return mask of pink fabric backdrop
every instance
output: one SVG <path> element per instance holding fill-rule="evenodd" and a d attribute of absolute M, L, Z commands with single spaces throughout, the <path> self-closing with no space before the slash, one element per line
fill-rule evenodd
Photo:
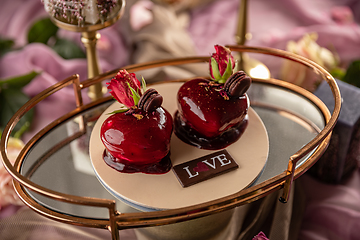
<path fill-rule="evenodd" d="M 248 29 L 252 36 L 246 45 L 263 46 L 285 49 L 286 43 L 290 40 L 297 40 L 306 32 L 317 32 L 319 36 L 318 42 L 321 46 L 335 49 L 344 64 L 355 59 L 360 59 L 360 1 L 354 0 L 326 0 L 322 1 L 302 0 L 251 0 L 249 4 L 249 24 Z M 26 73 L 32 70 L 43 71 L 25 90 L 31 97 L 57 82 L 73 74 L 80 74 L 82 80 L 86 78 L 86 63 L 85 59 L 63 60 L 45 45 L 39 44 L 26 45 L 26 34 L 29 27 L 35 20 L 47 16 L 40 0 L 2 0 L 0 10 L 0 36 L 16 39 L 16 46 L 23 47 L 18 51 L 9 53 L 0 59 L 0 78 Z M 302 228 L 299 239 L 306 240 L 340 239 L 345 240 L 351 240 L 360 239 L 358 231 L 360 227 L 360 172 L 356 171 L 351 178 L 343 184 L 334 186 L 321 183 L 306 175 L 298 179 L 304 186 L 308 200 Z M 197 54 L 207 55 L 213 51 L 213 44 L 233 44 L 235 31 L 238 6 L 239 0 L 220 0 L 191 11 L 190 25 L 187 29 Z M 101 31 L 102 38 L 98 45 L 98 50 L 101 68 L 105 71 L 123 66 L 131 62 L 131 53 L 127 45 L 127 36 L 123 30 L 125 19 L 112 27 Z M 47 123 L 69 111 L 68 96 L 73 90 L 65 91 L 61 94 L 57 95 L 44 102 L 36 111 L 36 120 L 33 127 L 33 132 L 37 131 Z M 352 9 L 356 22 L 346 23 L 334 20 L 334 10 L 341 5 Z M 17 209 L 11 206 L 0 212 L 1 219 L 12 214 Z M 79 33 L 67 33 L 61 29 L 60 35 L 79 41 Z M 56 101 L 57 109 L 52 107 Z M 65 104 L 59 105 L 59 99 Z"/>

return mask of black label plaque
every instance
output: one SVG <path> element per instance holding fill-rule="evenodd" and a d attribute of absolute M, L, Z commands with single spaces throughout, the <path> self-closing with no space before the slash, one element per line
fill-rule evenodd
<path fill-rule="evenodd" d="M 195 184 L 209 179 L 225 173 L 238 168 L 238 165 L 225 149 L 199 158 L 198 158 L 172 167 L 175 174 L 183 187 L 187 187 Z"/>

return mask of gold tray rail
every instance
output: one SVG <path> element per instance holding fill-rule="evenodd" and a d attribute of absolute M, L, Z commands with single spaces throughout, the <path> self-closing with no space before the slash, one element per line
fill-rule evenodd
<path fill-rule="evenodd" d="M 84 105 L 81 90 L 88 88 L 93 85 L 115 76 L 119 69 L 113 70 L 90 79 L 80 82 L 78 75 L 74 75 L 41 92 L 19 109 L 6 126 L 2 135 L 0 144 L 3 164 L 14 180 L 15 189 L 22 200 L 33 210 L 51 219 L 70 224 L 91 227 L 108 229 L 111 233 L 113 239 L 120 239 L 118 230 L 143 227 L 163 225 L 185 221 L 210 215 L 252 202 L 282 188 L 283 194 L 280 200 L 284 202 L 288 200 L 292 182 L 308 170 L 325 151 L 330 141 L 331 132 L 335 125 L 339 116 L 341 105 L 341 96 L 337 85 L 333 77 L 324 69 L 317 64 L 301 56 L 280 50 L 268 48 L 241 46 L 227 46 L 234 51 L 267 54 L 295 61 L 311 68 L 326 80 L 332 91 L 335 102 L 334 110 L 331 116 L 325 104 L 311 93 L 295 85 L 275 79 L 253 79 L 253 81 L 285 88 L 300 94 L 314 103 L 323 115 L 326 125 L 316 137 L 290 157 L 287 170 L 282 173 L 259 184 L 242 190 L 234 194 L 212 201 L 183 208 L 153 212 L 135 213 L 119 213 L 116 209 L 115 201 L 111 200 L 87 197 L 81 197 L 57 192 L 34 183 L 20 173 L 22 164 L 27 154 L 39 139 L 59 124 L 100 104 L 109 101 L 112 97 L 105 97 Z M 43 128 L 27 143 L 18 156 L 13 166 L 8 158 L 6 151 L 9 138 L 15 126 L 23 115 L 41 101 L 56 92 L 73 84 L 76 104 L 76 109 L 64 115 Z M 39 204 L 28 194 L 25 188 L 29 189 L 37 193 L 56 200 L 73 204 L 97 207 L 107 208 L 109 213 L 109 219 L 101 219 L 78 217 L 54 211 Z M 169 59 L 131 65 L 121 68 L 133 72 L 153 68 L 166 66 L 208 62 L 209 57 L 186 57 L 188 58 Z M 86 119 L 82 116 L 79 125 L 80 131 L 67 138 L 54 148 L 49 150 L 43 157 L 43 162 L 54 151 L 78 137 L 86 133 L 85 125 Z M 296 163 L 313 150 L 311 156 L 300 166 L 295 169 Z"/>

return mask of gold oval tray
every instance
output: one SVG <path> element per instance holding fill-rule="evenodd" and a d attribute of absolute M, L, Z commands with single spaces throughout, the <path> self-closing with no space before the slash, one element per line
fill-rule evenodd
<path fill-rule="evenodd" d="M 104 147 L 100 139 L 100 127 L 104 120 L 110 115 L 107 115 L 120 107 L 120 103 L 116 102 L 107 108 L 97 121 L 92 131 L 90 138 L 89 150 L 91 161 L 97 177 L 104 186 L 112 195 L 136 209 L 144 211 L 150 211 L 172 209 L 189 206 L 210 201 L 235 193 L 248 186 L 258 177 L 263 170 L 268 156 L 269 148 L 268 138 L 266 129 L 260 118 L 252 108 L 249 109 L 249 123 L 244 133 L 239 140 L 227 147 L 226 149 L 240 167 L 236 170 L 191 186 L 187 188 L 183 188 L 172 170 L 165 174 L 156 175 L 139 173 L 131 174 L 127 174 L 121 173 L 109 167 L 103 160 L 102 156 Z M 195 159 L 217 151 L 199 149 L 183 142 L 173 134 L 171 140 L 171 159 L 173 166 L 194 159 Z M 162 95 L 164 100 L 162 106 L 171 113 L 175 113 L 177 108 L 176 99 L 177 92 L 182 84 L 181 82 L 169 82 L 152 86 Z"/>
<path fill-rule="evenodd" d="M 112 77 L 117 73 L 119 69 L 102 74 L 97 77 L 80 82 L 79 76 L 75 75 L 63 80 L 40 93 L 25 104 L 11 119 L 2 134 L 0 147 L 4 166 L 14 179 L 14 185 L 19 196 L 30 208 L 47 217 L 66 223 L 90 227 L 102 228 L 110 230 L 114 240 L 119 238 L 118 230 L 132 228 L 169 224 L 197 218 L 228 210 L 238 206 L 252 202 L 282 188 L 283 192 L 282 201 L 287 202 L 292 182 L 308 170 L 318 159 L 326 149 L 329 143 L 332 130 L 339 116 L 341 104 L 340 92 L 334 79 L 326 70 L 309 60 L 300 56 L 283 51 L 269 48 L 238 46 L 227 46 L 233 51 L 270 55 L 302 64 L 310 68 L 329 84 L 333 94 L 335 105 L 332 116 L 323 102 L 306 90 L 286 82 L 274 79 L 253 79 L 254 84 L 287 91 L 292 94 L 296 94 L 307 101 L 316 108 L 323 118 L 324 125 L 316 135 L 287 159 L 287 169 L 278 169 L 280 173 L 261 182 L 255 184 L 236 193 L 203 203 L 181 208 L 152 212 L 140 213 L 119 213 L 116 209 L 116 201 L 102 198 L 78 196 L 71 194 L 67 194 L 45 187 L 30 180 L 32 171 L 26 176 L 22 174 L 22 168 L 25 164 L 29 153 L 44 136 L 61 124 L 79 115 L 77 119 L 79 123 L 79 131 L 60 142 L 50 149 L 46 150 L 32 166 L 35 171 L 54 153 L 74 140 L 86 134 L 86 124 L 88 119 L 81 114 L 112 99 L 108 97 L 96 100 L 84 105 L 81 91 Z M 36 106 L 39 102 L 69 85 L 73 85 L 76 104 L 76 108 L 40 130 L 25 146 L 20 153 L 14 165 L 10 163 L 6 151 L 11 132 L 22 116 L 30 109 Z M 34 199 L 30 192 L 49 198 L 56 202 L 63 202 L 68 204 L 103 208 L 109 213 L 108 218 L 84 217 L 57 211 Z M 147 69 L 175 65 L 203 63 L 208 61 L 208 57 L 190 57 L 186 58 L 162 60 L 123 67 L 130 72 L 135 72 Z M 267 106 L 265 102 L 260 108 L 270 109 L 275 108 L 276 112 L 285 115 L 294 116 L 294 114 L 281 107 Z M 301 119 L 302 124 L 311 129 L 315 125 L 306 119 Z"/>

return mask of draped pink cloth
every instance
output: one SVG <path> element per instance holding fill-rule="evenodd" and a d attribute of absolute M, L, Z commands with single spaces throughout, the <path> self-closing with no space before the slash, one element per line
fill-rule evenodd
<path fill-rule="evenodd" d="M 306 175 L 302 176 L 300 180 L 304 186 L 305 192 L 308 199 L 306 210 L 299 239 L 309 239 L 318 240 L 327 239 L 331 240 L 344 239 L 354 240 L 359 238 L 360 236 L 358 231 L 360 227 L 360 172 L 358 169 L 344 184 L 338 185 L 329 185 L 321 183 Z"/>
<path fill-rule="evenodd" d="M 322 1 L 304 0 L 251 0 L 249 4 L 249 13 L 248 30 L 252 35 L 252 39 L 245 44 L 255 46 L 263 46 L 284 49 L 288 40 L 297 40 L 302 37 L 304 33 L 317 32 L 319 36 L 318 43 L 322 46 L 336 51 L 344 65 L 360 57 L 360 1 L 354 0 L 326 0 Z M 0 36 L 15 39 L 17 47 L 22 47 L 17 51 L 9 53 L 0 59 L 0 78 L 23 74 L 34 70 L 41 71 L 40 75 L 25 88 L 26 93 L 33 96 L 59 81 L 73 74 L 80 74 L 81 81 L 87 78 L 86 59 L 65 60 L 61 58 L 48 47 L 42 44 L 32 44 L 26 45 L 26 37 L 27 31 L 33 22 L 47 15 L 40 0 L 2 0 L 0 4 Z M 299 239 L 304 240 L 323 240 L 327 239 L 336 240 L 351 240 L 360 239 L 360 172 L 356 171 L 348 181 L 340 185 L 327 185 L 319 182 L 306 175 L 298 180 L 303 184 L 308 202 Z M 220 0 L 209 3 L 205 6 L 191 10 L 189 26 L 186 30 L 191 38 L 195 50 L 194 54 L 208 55 L 212 52 L 214 44 L 235 44 L 234 38 L 239 0 Z M 101 68 L 105 71 L 123 66 L 130 63 L 132 59 L 129 42 L 129 36 L 124 33 L 123 29 L 128 20 L 124 19 L 114 26 L 100 31 L 102 38 L 97 45 Z M 45 125 L 73 108 L 71 99 L 72 89 L 66 89 L 40 104 L 36 111 L 36 121 L 34 121 L 33 131 L 25 137 L 27 139 Z M 0 212 L 0 221 L 13 214 L 17 208 L 10 206 Z M 347 17 L 337 13 L 342 12 L 342 6 L 352 10 L 354 21 L 346 22 Z M 80 44 L 79 33 L 71 33 L 60 30 L 60 35 L 74 40 Z M 263 62 L 272 68 L 272 62 Z M 135 237 L 130 234 L 128 239 Z"/>

